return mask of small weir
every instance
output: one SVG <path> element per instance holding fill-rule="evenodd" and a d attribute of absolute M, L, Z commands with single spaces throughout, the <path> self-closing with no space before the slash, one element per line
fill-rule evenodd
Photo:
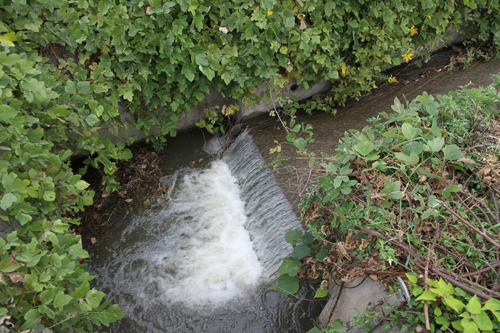
<path fill-rule="evenodd" d="M 291 307 L 297 300 L 289 296 L 279 296 L 277 292 L 267 290 L 271 283 L 270 275 L 278 269 L 282 259 L 291 251 L 291 246 L 284 241 L 284 234 L 298 225 L 298 221 L 247 131 L 237 137 L 220 159 L 213 161 L 208 169 L 180 169 L 170 178 L 171 193 L 168 204 L 161 208 L 147 210 L 131 218 L 113 231 L 92 252 L 91 273 L 97 275 L 95 286 L 109 295 L 126 312 L 126 317 L 112 327 L 111 332 L 218 332 L 222 331 L 247 332 L 305 331 L 312 324 L 307 319 L 302 322 L 298 318 L 302 313 L 299 309 Z M 213 138 L 205 146 L 207 151 L 217 152 L 217 138 Z M 317 301 L 303 306 L 318 306 Z"/>

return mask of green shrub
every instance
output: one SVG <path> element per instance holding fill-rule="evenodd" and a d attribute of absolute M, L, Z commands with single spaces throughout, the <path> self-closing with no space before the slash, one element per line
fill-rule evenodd
<path fill-rule="evenodd" d="M 372 126 L 346 133 L 336 149 L 336 153 L 321 165 L 324 175 L 303 199 L 300 205 L 303 221 L 309 226 L 306 234 L 297 229 L 286 233 L 285 240 L 294 246 L 293 252 L 284 259 L 272 288 L 285 293 L 297 293 L 301 278 L 321 283 L 315 297 L 326 297 L 330 278 L 350 284 L 361 276 L 383 277 L 406 270 L 414 272 L 423 279 L 418 282 L 416 276 L 409 277 L 416 301 L 433 301 L 431 309 L 439 308 L 431 318 L 432 332 L 439 332 L 453 329 L 466 332 L 493 331 L 500 329 L 498 318 L 499 302 L 487 301 L 483 311 L 478 298 L 486 300 L 499 297 L 497 268 L 500 245 L 498 241 L 499 227 L 500 176 L 496 171 L 500 162 L 498 147 L 500 128 L 500 96 L 497 75 L 494 79 L 495 84 L 485 88 L 464 87 L 448 94 L 435 97 L 424 93 L 404 106 L 396 97 L 391 113 L 380 113 L 385 121 L 378 117 L 371 120 Z M 447 304 L 440 287 L 447 288 L 464 298 L 459 309 L 449 304 L 456 301 L 452 296 Z M 423 326 L 423 306 L 419 306 L 422 315 L 414 316 L 413 320 Z M 437 313 L 449 313 L 447 306 L 456 310 L 454 314 L 446 314 L 446 319 Z M 422 278 L 428 274 L 437 278 L 428 282 Z M 428 286 L 436 288 L 425 291 Z"/>

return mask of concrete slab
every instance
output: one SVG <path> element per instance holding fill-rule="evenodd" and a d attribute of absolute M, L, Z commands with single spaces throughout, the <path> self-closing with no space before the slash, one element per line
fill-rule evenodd
<path fill-rule="evenodd" d="M 326 327 L 330 323 L 334 323 L 337 319 L 345 324 L 350 323 L 352 327 L 355 322 L 352 318 L 359 316 L 359 312 L 364 312 L 367 308 L 375 311 L 381 314 L 388 312 L 382 308 L 385 305 L 395 306 L 396 302 L 400 304 L 405 301 L 406 297 L 403 291 L 398 290 L 395 294 L 388 289 L 390 288 L 385 287 L 378 281 L 372 281 L 369 277 L 364 280 L 360 280 L 350 283 L 332 282 L 330 285 L 330 290 L 329 294 L 331 298 L 320 315 L 319 322 L 322 327 Z M 381 324 L 383 319 L 379 318 L 371 322 L 372 327 L 377 327 L 371 332 L 382 333 L 387 332 Z M 351 332 L 360 333 L 366 332 L 359 326 L 351 330 Z M 390 332 L 399 332 L 395 328 Z"/>

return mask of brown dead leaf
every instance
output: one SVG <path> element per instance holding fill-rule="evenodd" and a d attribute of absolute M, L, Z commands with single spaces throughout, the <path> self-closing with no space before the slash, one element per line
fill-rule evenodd
<path fill-rule="evenodd" d="M 368 247 L 369 243 L 366 239 L 362 239 L 361 242 L 361 244 L 359 246 L 359 250 L 362 251 L 364 249 Z"/>
<path fill-rule="evenodd" d="M 10 274 L 8 275 L 10 279 L 13 283 L 17 283 L 20 282 L 24 283 L 26 282 L 24 278 L 24 274 Z"/>

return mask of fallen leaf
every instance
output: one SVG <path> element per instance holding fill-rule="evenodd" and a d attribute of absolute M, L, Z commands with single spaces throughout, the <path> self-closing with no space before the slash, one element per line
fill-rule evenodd
<path fill-rule="evenodd" d="M 24 275 L 18 274 L 10 274 L 9 276 L 10 280 L 14 283 L 20 282 L 25 283 Z"/>

